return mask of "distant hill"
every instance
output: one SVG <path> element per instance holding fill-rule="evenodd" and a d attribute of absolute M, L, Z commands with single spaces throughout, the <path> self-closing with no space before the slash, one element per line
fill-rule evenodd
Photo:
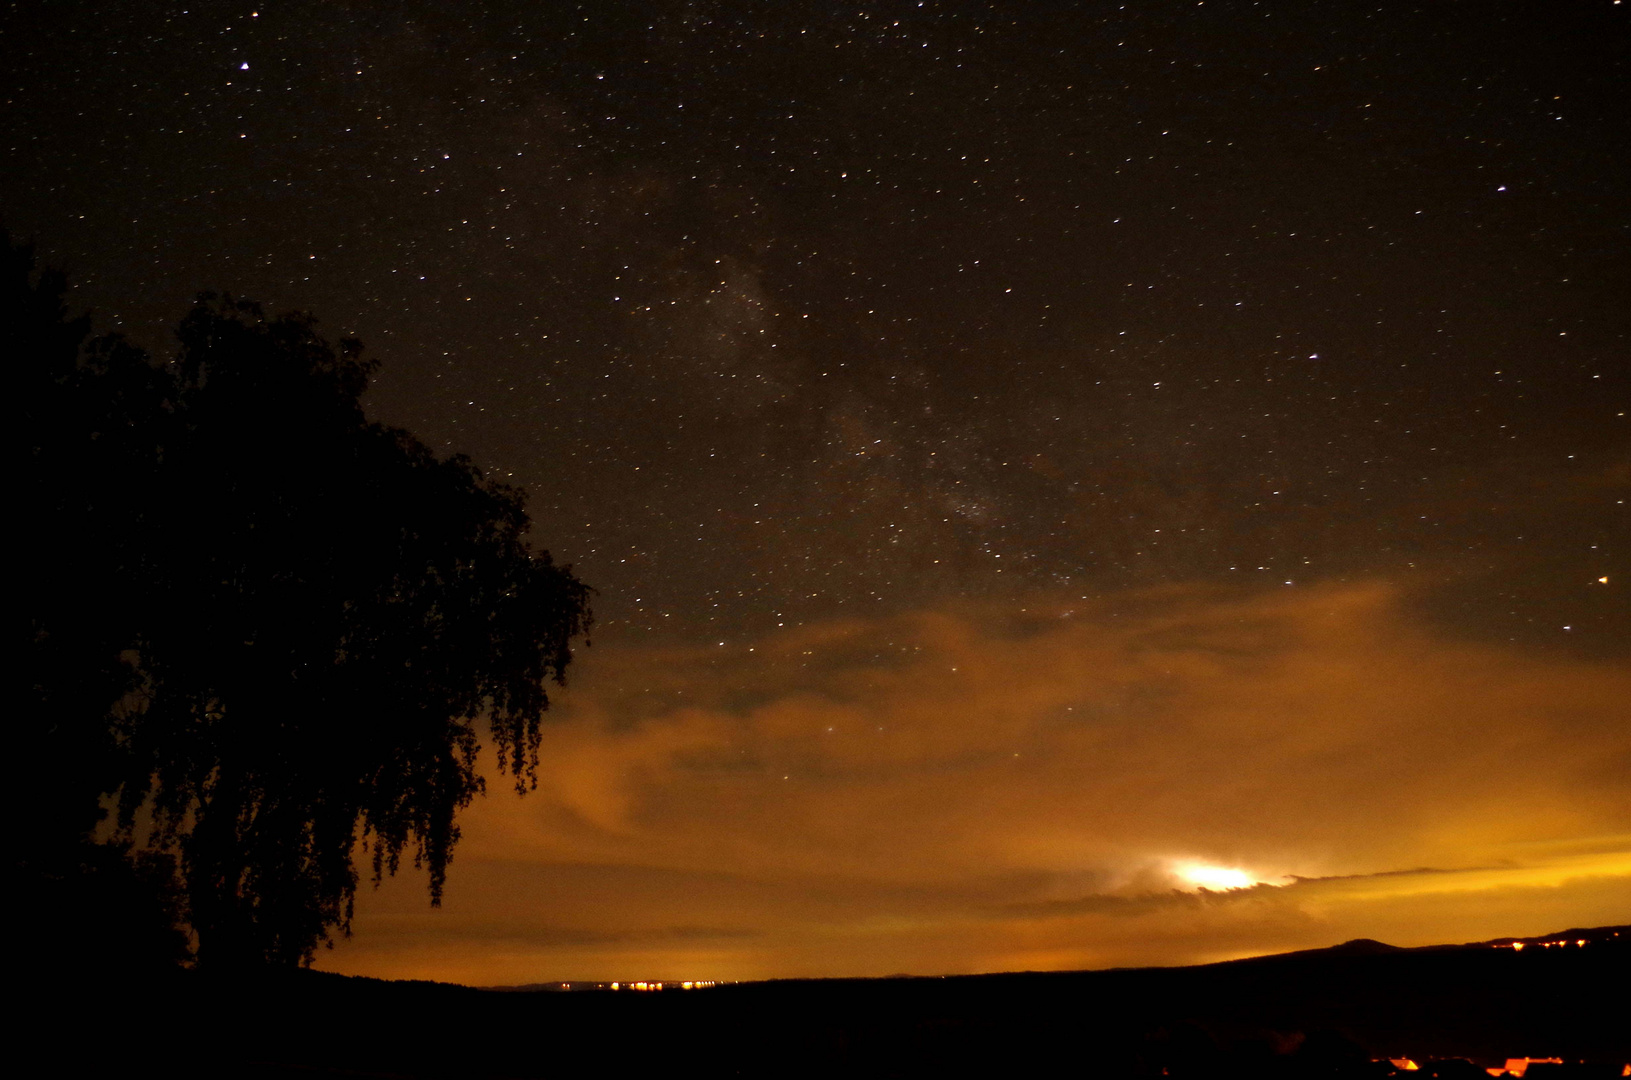
<path fill-rule="evenodd" d="M 652 993 L 603 990 L 578 993 L 482 989 L 422 982 L 387 982 L 299 970 L 231 980 L 188 972 L 123 995 L 106 989 L 33 995 L 15 1030 L 82 1063 L 116 1068 L 147 1063 L 173 1075 L 305 1076 L 322 1075 L 525 1077 L 699 1068 L 725 1076 L 960 1077 L 1087 1075 L 1103 1077 L 1266 1076 L 1382 1076 L 1393 1070 L 1382 1058 L 1467 1059 L 1471 1077 L 1514 1057 L 1552 1057 L 1592 1063 L 1610 1076 L 1631 1060 L 1630 925 L 1455 945 L 1404 949 L 1365 939 L 1320 949 L 1192 967 L 915 978 L 784 980 Z"/>
<path fill-rule="evenodd" d="M 1400 951 L 1400 947 L 1391 945 L 1370 938 L 1359 938 L 1345 942 L 1340 945 L 1332 947 L 1329 951 L 1333 953 L 1379 953 Z"/>
<path fill-rule="evenodd" d="M 1610 926 L 1593 928 L 1574 928 L 1556 933 L 1525 938 L 1507 937 L 1472 943 L 1402 947 L 1367 938 L 1354 939 L 1335 946 L 1248 958 L 1223 963 L 1271 962 L 1293 957 L 1301 958 L 1327 956 L 1370 955 L 1412 952 L 1441 952 L 1449 950 L 1476 950 L 1494 948 L 1552 948 L 1579 948 L 1587 945 L 1612 944 L 1631 937 L 1631 926 Z"/>

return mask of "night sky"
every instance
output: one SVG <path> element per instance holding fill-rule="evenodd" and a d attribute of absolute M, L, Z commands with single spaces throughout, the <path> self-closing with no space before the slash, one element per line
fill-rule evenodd
<path fill-rule="evenodd" d="M 0 222 L 71 276 L 74 304 L 160 354 L 195 292 L 209 288 L 315 314 L 328 334 L 359 336 L 381 362 L 368 411 L 527 489 L 536 540 L 596 588 L 597 628 L 551 714 L 537 792 L 474 806 L 439 913 L 413 875 L 360 897 L 356 936 L 318 960 L 334 970 L 483 982 L 935 972 L 1199 961 L 1370 936 L 1405 944 L 1528 933 L 1631 918 L 1631 611 L 1631 7 L 1617 1 L 1300 3 L 351 3 L 13 4 L 1 15 Z"/>

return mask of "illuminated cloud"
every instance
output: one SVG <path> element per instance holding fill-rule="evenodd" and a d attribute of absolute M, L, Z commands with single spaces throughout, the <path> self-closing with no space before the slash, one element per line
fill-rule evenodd
<path fill-rule="evenodd" d="M 1397 587 L 1363 583 L 1263 593 L 1177 588 L 1121 595 L 1101 603 L 935 611 L 902 618 L 825 623 L 733 649 L 596 650 L 547 731 L 536 795 L 487 798 L 470 815 L 443 913 L 427 913 L 415 888 L 398 883 L 362 901 L 356 936 L 326 961 L 338 969 L 498 982 L 556 978 L 734 978 L 795 974 L 873 974 L 1191 962 L 1372 936 L 1406 945 L 1618 920 L 1631 867 L 1631 740 L 1623 720 L 1631 676 L 1622 666 L 1524 653 L 1452 638 L 1415 618 Z"/>
<path fill-rule="evenodd" d="M 1223 867 L 1193 862 L 1178 862 L 1172 868 L 1176 877 L 1186 885 L 1197 889 L 1220 890 L 1231 890 L 1249 888 L 1257 884 L 1266 884 L 1247 871 L 1239 868 Z"/>

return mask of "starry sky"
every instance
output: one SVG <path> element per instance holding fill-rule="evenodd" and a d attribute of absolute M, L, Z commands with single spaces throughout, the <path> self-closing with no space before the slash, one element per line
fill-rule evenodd
<path fill-rule="evenodd" d="M 1408 945 L 1626 921 L 1631 872 L 1631 521 L 1631 7 L 1614 1 L 946 3 L 360 3 L 14 4 L 1 14 L 0 222 L 69 273 L 76 305 L 162 355 L 193 294 L 207 287 L 314 314 L 331 336 L 358 335 L 381 362 L 368 411 L 527 489 L 536 540 L 596 588 L 597 630 L 555 706 L 537 793 L 478 802 L 438 913 L 412 874 L 361 897 L 355 936 L 318 961 L 335 970 L 492 983 L 568 978 L 730 978 L 1182 963 L 1372 936 Z"/>

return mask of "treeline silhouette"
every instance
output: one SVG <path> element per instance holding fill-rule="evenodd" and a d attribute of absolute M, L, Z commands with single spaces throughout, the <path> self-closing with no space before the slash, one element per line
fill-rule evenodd
<path fill-rule="evenodd" d="M 534 777 L 548 681 L 562 681 L 575 639 L 589 628 L 588 587 L 529 544 L 522 492 L 488 479 L 466 458 L 439 458 L 409 433 L 368 421 L 359 401 L 376 366 L 353 340 L 330 344 L 307 315 L 268 316 L 254 303 L 205 294 L 178 325 L 176 354 L 161 362 L 117 336 L 91 337 L 89 318 L 68 316 L 63 275 L 36 269 L 31 249 L 0 235 L 0 343 L 21 386 L 14 589 L 25 680 L 14 738 L 14 878 L 29 930 L 23 951 L 27 970 L 73 972 L 180 962 L 194 953 L 203 966 L 291 965 L 310 960 L 317 945 L 348 927 L 359 876 L 352 853 L 365 843 L 376 881 L 408 858 L 428 869 L 432 902 L 438 901 L 458 836 L 456 816 L 482 786 L 474 764 L 482 737 L 495 744 L 500 765 L 523 789 Z"/>

